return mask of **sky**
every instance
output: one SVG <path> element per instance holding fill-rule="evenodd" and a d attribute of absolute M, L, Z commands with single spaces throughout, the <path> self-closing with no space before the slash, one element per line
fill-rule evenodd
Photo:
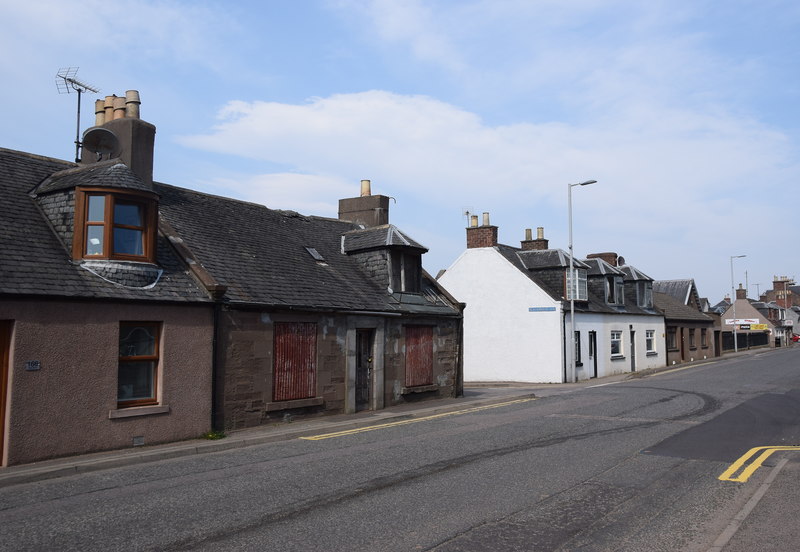
<path fill-rule="evenodd" d="M 715 304 L 731 291 L 732 281 L 749 285 L 750 298 L 772 287 L 773 276 L 800 277 L 796 243 L 796 192 L 800 178 L 800 2 L 789 0 L 339 0 L 184 1 L 0 0 L 0 63 L 4 84 L 0 89 L 0 147 L 73 161 L 78 95 L 58 93 L 55 75 L 62 67 L 79 67 L 77 77 L 101 92 L 83 94 L 81 132 L 94 125 L 94 99 L 135 89 L 142 95 L 141 117 L 157 126 L 154 177 L 157 181 L 306 214 L 337 217 L 338 199 L 358 196 L 360 179 L 371 179 L 373 193 L 392 197 L 389 220 L 430 249 L 422 263 L 432 275 L 452 264 L 465 249 L 466 212 L 489 215 L 502 243 L 518 246 L 527 228 L 543 227 L 552 248 L 568 249 L 567 185 L 594 179 L 597 184 L 573 188 L 573 240 L 576 257 L 612 250 L 655 280 L 694 278 L 700 294 Z"/>

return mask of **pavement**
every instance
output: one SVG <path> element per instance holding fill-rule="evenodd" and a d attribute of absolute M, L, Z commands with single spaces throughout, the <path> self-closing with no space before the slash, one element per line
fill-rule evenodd
<path fill-rule="evenodd" d="M 706 364 L 739 356 L 764 352 L 764 348 L 728 354 L 723 357 L 632 373 L 627 373 L 566 384 L 533 384 L 502 382 L 466 383 L 463 397 L 438 399 L 392 406 L 378 411 L 367 411 L 354 414 L 332 415 L 300 419 L 235 431 L 218 440 L 196 439 L 160 445 L 145 446 L 55 459 L 33 463 L 0 468 L 0 487 L 32 482 L 76 474 L 167 459 L 222 451 L 319 434 L 346 430 L 407 419 L 424 417 L 523 398 L 551 396 L 586 387 L 645 377 L 656 373 Z"/>

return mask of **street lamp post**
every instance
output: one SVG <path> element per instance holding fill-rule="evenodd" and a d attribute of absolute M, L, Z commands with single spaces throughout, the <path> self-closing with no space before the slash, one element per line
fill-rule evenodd
<path fill-rule="evenodd" d="M 567 376 L 567 382 L 572 382 L 576 381 L 575 351 L 575 332 L 574 309 L 574 299 L 578 287 L 575 280 L 572 227 L 572 188 L 576 186 L 584 186 L 596 183 L 596 180 L 588 180 L 583 182 L 567 185 L 568 191 L 568 223 L 570 274 L 570 284 L 568 292 L 570 303 L 570 334 L 568 352 L 570 354 L 569 369 Z"/>
<path fill-rule="evenodd" d="M 738 343 L 736 329 L 736 301 L 734 283 L 733 260 L 737 258 L 742 258 L 747 256 L 745 255 L 739 255 L 730 257 L 731 277 L 731 296 L 733 311 L 732 309 L 733 319 L 733 332 L 734 348 L 735 352 L 738 352 Z"/>

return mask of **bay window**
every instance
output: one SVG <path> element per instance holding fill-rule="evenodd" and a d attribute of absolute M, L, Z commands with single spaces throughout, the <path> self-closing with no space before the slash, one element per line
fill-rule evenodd
<path fill-rule="evenodd" d="M 156 196 L 147 192 L 121 191 L 96 188 L 77 188 L 75 196 L 75 217 L 73 251 L 73 259 L 110 259 L 155 262 L 155 246 L 157 218 Z"/>

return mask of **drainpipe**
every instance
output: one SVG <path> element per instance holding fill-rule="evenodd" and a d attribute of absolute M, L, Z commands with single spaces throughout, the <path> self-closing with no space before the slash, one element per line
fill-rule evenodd
<path fill-rule="evenodd" d="M 212 322 L 213 326 L 212 345 L 212 378 L 211 401 L 211 429 L 215 431 L 224 431 L 224 418 L 220 409 L 222 406 L 218 400 L 217 394 L 220 388 L 218 384 L 219 371 L 218 350 L 218 338 L 220 331 L 220 326 L 219 322 L 221 307 L 220 301 L 215 301 L 213 305 L 213 315 Z M 218 416 L 221 418 L 219 421 Z"/>

